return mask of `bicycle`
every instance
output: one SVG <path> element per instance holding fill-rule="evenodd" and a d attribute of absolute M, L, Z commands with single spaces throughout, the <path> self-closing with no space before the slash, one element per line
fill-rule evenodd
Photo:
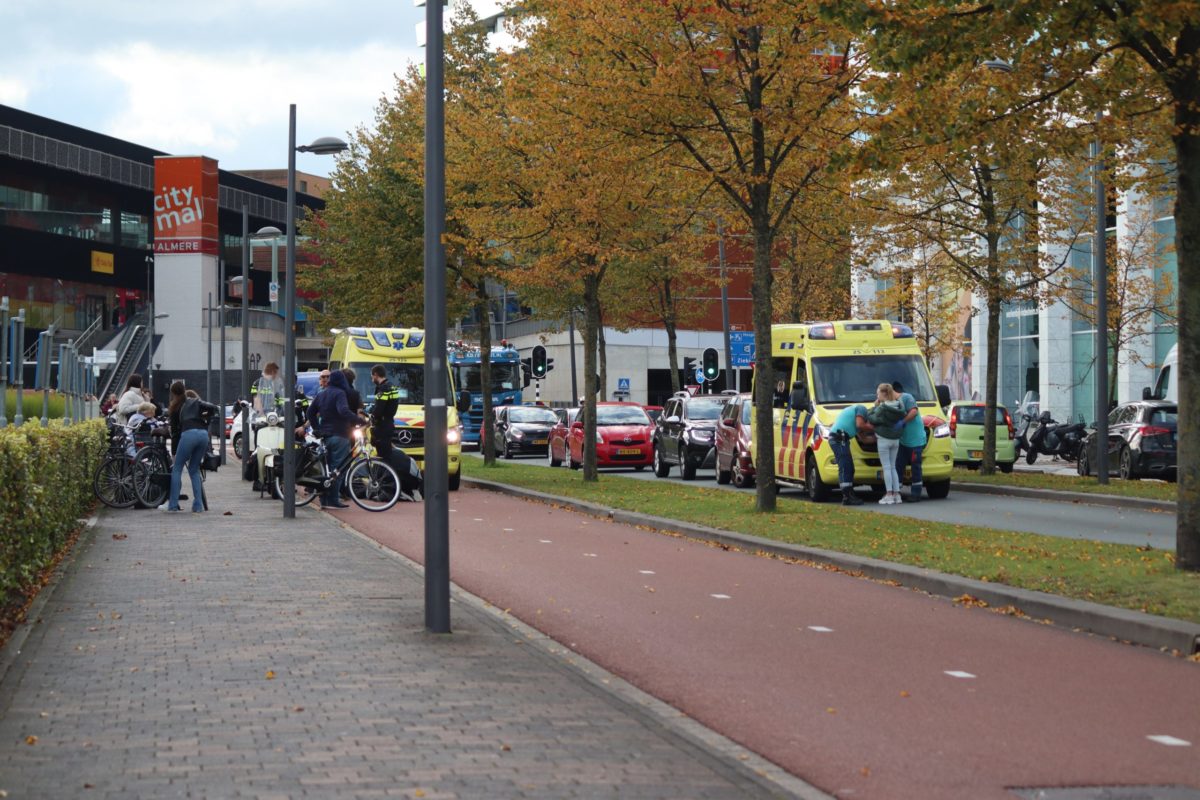
<path fill-rule="evenodd" d="M 108 420 L 108 450 L 92 478 L 92 489 L 103 504 L 116 509 L 127 509 L 140 503 L 146 506 L 156 505 L 148 477 L 165 468 L 169 477 L 170 463 L 166 446 L 152 443 L 155 437 L 166 434 L 163 428 L 143 428 L 138 431 Z M 149 431 L 149 438 L 144 434 Z"/>
<path fill-rule="evenodd" d="M 352 501 L 366 511 L 380 512 L 392 508 L 400 500 L 401 486 L 399 477 L 391 465 L 380 459 L 364 444 L 362 427 L 355 427 L 352 436 L 352 447 L 344 460 L 334 469 L 329 468 L 326 446 L 318 440 L 311 439 L 297 446 L 295 505 L 299 507 L 311 503 L 319 494 L 344 481 Z M 273 477 L 277 497 L 284 498 L 282 470 Z"/>

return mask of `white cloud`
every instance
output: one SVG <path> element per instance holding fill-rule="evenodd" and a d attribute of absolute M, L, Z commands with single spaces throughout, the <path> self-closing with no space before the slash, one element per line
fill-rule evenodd
<path fill-rule="evenodd" d="M 30 90 L 29 86 L 20 80 L 13 78 L 0 77 L 0 104 L 17 106 L 26 102 Z"/>
<path fill-rule="evenodd" d="M 416 49 L 369 43 L 338 52 L 311 51 L 274 53 L 257 49 L 216 53 L 204 50 L 169 50 L 144 42 L 97 53 L 89 60 L 123 88 L 110 107 L 105 133 L 172 153 L 212 155 L 230 168 L 285 165 L 288 103 L 297 103 L 299 143 L 324 135 L 342 136 L 359 125 L 370 124 L 380 97 L 394 88 L 395 76 L 420 55 Z"/>

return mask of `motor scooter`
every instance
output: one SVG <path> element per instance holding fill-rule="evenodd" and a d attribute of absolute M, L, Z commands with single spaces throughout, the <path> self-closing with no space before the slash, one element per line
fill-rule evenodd
<path fill-rule="evenodd" d="M 1085 426 L 1083 422 L 1071 423 L 1060 423 L 1053 420 L 1049 411 L 1043 411 L 1038 419 L 1039 425 L 1037 429 L 1028 439 L 1029 445 L 1026 455 L 1026 463 L 1030 465 L 1035 463 L 1039 454 L 1074 462 L 1078 457 L 1084 436 Z"/>
<path fill-rule="evenodd" d="M 1038 410 L 1039 404 L 1036 393 L 1031 391 L 1027 393 L 1017 407 L 1016 412 L 1017 425 L 1014 434 L 1014 444 L 1015 450 L 1014 457 L 1019 459 L 1023 451 L 1027 454 L 1031 452 L 1031 437 L 1036 432 L 1038 423 Z"/>
<path fill-rule="evenodd" d="M 284 415 L 278 411 L 271 411 L 252 420 L 255 448 L 253 455 L 257 468 L 254 488 L 262 494 L 269 492 L 276 497 L 274 476 L 276 469 L 282 467 L 282 456 L 285 440 Z"/>

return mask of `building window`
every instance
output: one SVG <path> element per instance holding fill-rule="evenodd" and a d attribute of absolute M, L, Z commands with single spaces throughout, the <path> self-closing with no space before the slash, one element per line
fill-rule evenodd
<path fill-rule="evenodd" d="M 1028 392 L 1039 392 L 1039 311 L 1036 303 L 1031 301 L 1002 304 L 1001 315 L 1001 336 L 999 401 L 1015 409 Z"/>
<path fill-rule="evenodd" d="M 0 185 L 0 225 L 50 233 L 106 243 L 113 243 L 113 205 L 91 196 L 86 192 L 62 189 L 46 191 L 9 185 Z"/>

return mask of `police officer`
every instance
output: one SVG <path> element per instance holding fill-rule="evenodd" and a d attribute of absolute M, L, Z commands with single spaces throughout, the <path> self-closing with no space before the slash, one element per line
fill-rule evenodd
<path fill-rule="evenodd" d="M 392 440 L 394 428 L 394 418 L 398 405 L 400 391 L 388 381 L 385 367 L 378 364 L 371 368 L 371 379 L 375 387 L 375 401 L 370 413 L 372 441 L 380 458 L 390 463 L 392 452 Z"/>

